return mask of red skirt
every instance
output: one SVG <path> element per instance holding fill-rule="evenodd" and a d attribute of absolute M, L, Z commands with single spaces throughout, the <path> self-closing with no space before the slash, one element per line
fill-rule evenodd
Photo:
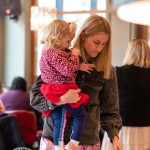
<path fill-rule="evenodd" d="M 44 96 L 45 98 L 51 102 L 55 102 L 56 103 L 60 102 L 60 97 L 66 93 L 69 89 L 79 89 L 79 87 L 75 84 L 71 84 L 71 83 L 69 84 L 42 84 L 40 88 L 40 90 Z M 73 108 L 77 108 L 82 104 L 87 105 L 89 97 L 90 96 L 84 93 L 80 92 L 79 91 L 79 96 L 81 96 L 80 100 L 76 103 L 67 103 Z M 47 117 L 46 113 L 44 116 L 46 115 Z"/>

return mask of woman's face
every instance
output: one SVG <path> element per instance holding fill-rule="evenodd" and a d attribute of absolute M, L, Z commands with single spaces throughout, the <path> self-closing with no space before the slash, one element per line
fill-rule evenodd
<path fill-rule="evenodd" d="M 103 49 L 106 45 L 108 41 L 109 37 L 107 34 L 102 32 L 103 33 L 99 33 L 95 35 L 85 37 L 84 40 L 84 47 L 86 52 L 90 57 L 95 58 Z"/>

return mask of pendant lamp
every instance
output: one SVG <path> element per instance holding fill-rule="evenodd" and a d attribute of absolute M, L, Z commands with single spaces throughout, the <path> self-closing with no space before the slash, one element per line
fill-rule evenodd
<path fill-rule="evenodd" d="M 135 1 L 127 3 L 120 5 L 117 9 L 117 16 L 121 19 L 128 22 L 142 25 L 148 25 L 149 27 L 150 23 L 150 0 L 137 0 L 139 1 Z"/>

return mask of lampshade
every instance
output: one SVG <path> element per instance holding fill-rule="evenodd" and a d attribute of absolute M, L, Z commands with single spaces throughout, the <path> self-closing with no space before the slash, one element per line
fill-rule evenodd
<path fill-rule="evenodd" d="M 128 22 L 137 24 L 146 25 L 150 25 L 150 0 L 140 0 L 138 1 L 130 2 L 122 5 L 118 7 L 117 12 L 118 17 L 123 20 Z"/>

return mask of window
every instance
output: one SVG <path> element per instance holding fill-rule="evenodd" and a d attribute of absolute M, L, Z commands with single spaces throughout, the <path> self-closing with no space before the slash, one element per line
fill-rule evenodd
<path fill-rule="evenodd" d="M 38 5 L 42 7 L 46 7 L 55 8 L 57 9 L 57 18 L 65 20 L 69 22 L 70 21 L 76 21 L 77 25 L 78 25 L 78 29 L 79 29 L 83 22 L 86 18 L 93 14 L 97 14 L 102 16 L 106 18 L 106 1 L 108 0 L 38 0 Z M 37 53 L 36 74 L 37 75 L 41 74 L 40 73 L 39 66 L 39 62 L 42 49 L 42 46 L 38 43 L 36 53 Z M 39 35 L 38 38 L 39 40 Z"/>

